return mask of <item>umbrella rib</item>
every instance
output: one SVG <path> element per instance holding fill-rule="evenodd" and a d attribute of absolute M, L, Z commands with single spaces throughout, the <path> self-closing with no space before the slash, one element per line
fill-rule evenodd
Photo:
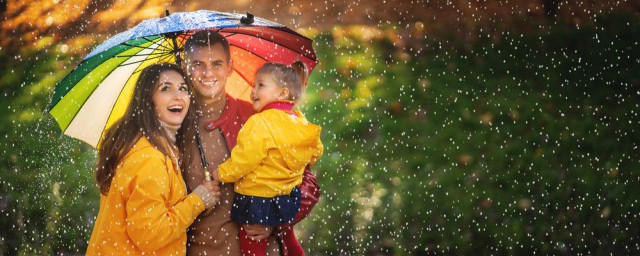
<path fill-rule="evenodd" d="M 267 62 L 272 62 L 266 59 L 266 58 L 259 55 L 255 53 L 248 49 L 243 48 L 238 45 L 231 43 L 229 44 L 237 47 L 248 52 L 253 55 Z M 302 56 L 313 61 L 318 61 L 305 56 Z"/>
<path fill-rule="evenodd" d="M 233 45 L 246 51 L 251 53 L 256 56 L 257 56 L 266 61 L 268 61 L 267 59 L 255 53 L 249 49 L 247 49 L 241 46 L 234 43 L 230 43 L 230 45 Z M 284 47 L 285 48 L 289 49 L 294 52 L 299 54 L 299 55 L 311 60 L 317 62 L 317 59 L 313 59 L 304 55 L 303 53 L 300 53 L 287 47 L 283 46 L 278 44 L 280 46 Z M 274 42 L 274 44 L 277 44 L 277 43 Z"/>
<path fill-rule="evenodd" d="M 169 58 L 173 55 L 170 54 L 166 54 L 168 55 L 164 55 L 160 56 L 160 57 L 158 61 L 158 62 L 162 62 L 163 60 L 167 60 L 167 61 L 171 59 Z"/>
<path fill-rule="evenodd" d="M 263 40 L 273 43 L 281 47 L 283 47 L 299 54 L 311 59 L 311 58 L 306 56 L 305 53 L 303 53 L 301 52 L 286 46 L 278 43 L 272 40 L 265 38 L 260 37 L 247 33 L 242 33 L 242 31 L 237 31 L 239 32 L 233 32 L 231 33 L 227 36 L 225 37 L 230 37 L 237 34 L 245 35 L 249 36 Z M 288 32 L 284 31 L 282 31 L 291 35 L 295 35 Z M 244 49 L 249 51 L 248 49 L 242 48 Z M 318 61 L 316 60 L 315 60 L 313 61 Z"/>
<path fill-rule="evenodd" d="M 155 42 L 151 40 L 146 37 L 142 37 L 141 39 L 142 39 L 149 42 L 153 44 L 157 44 L 158 46 L 159 47 L 170 52 L 174 50 L 169 47 L 162 45 L 162 43 L 156 42 Z M 163 42 L 166 40 L 160 40 Z"/>
<path fill-rule="evenodd" d="M 166 51 L 170 51 L 173 49 L 167 48 L 168 47 L 162 45 L 161 43 L 152 41 L 145 37 L 143 37 L 139 39 L 142 39 L 148 42 L 152 43 L 153 44 L 146 47 L 144 47 L 142 46 L 129 44 L 125 42 L 126 43 L 121 43 L 121 45 L 137 48 L 143 49 L 147 49 L 152 46 L 154 45 L 158 45 L 158 47 L 163 47 L 161 48 L 168 50 Z M 163 40 L 158 40 L 161 41 Z"/>
<path fill-rule="evenodd" d="M 149 47 L 143 47 L 138 45 L 134 45 L 126 43 L 124 43 L 120 44 L 126 46 L 131 47 L 143 49 L 147 49 Z"/>
<path fill-rule="evenodd" d="M 292 48 L 276 42 L 272 40 L 265 38 L 259 37 L 252 34 L 241 31 L 233 31 L 235 32 L 230 32 L 230 34 L 224 37 L 227 38 L 237 34 L 244 35 L 256 38 L 267 41 L 289 50 L 307 58 L 313 61 L 317 62 L 317 56 L 315 59 L 307 56 L 304 52 L 301 52 Z M 273 27 L 268 27 L 294 36 L 302 38 L 308 41 L 312 41 L 312 40 L 303 36 L 301 37 L 298 35 L 289 32 L 285 30 L 283 30 Z M 230 43 L 230 44 L 245 50 L 257 56 L 266 61 L 268 61 L 267 59 L 260 56 L 254 53 L 250 50 L 236 44 Z M 223 28 L 219 28 L 214 31 L 219 32 L 223 30 Z M 181 44 L 185 45 L 183 44 L 187 40 L 186 36 Z M 190 30 L 189 30 L 184 34 L 188 34 Z"/>
<path fill-rule="evenodd" d="M 118 66 L 114 68 L 105 75 L 104 77 L 98 84 L 91 92 L 88 96 L 82 103 L 82 104 L 75 113 L 71 119 L 71 121 L 67 127 L 63 132 L 63 133 L 66 132 L 73 121 L 77 116 L 80 112 L 80 111 L 91 97 L 96 90 L 104 80 L 108 77 L 116 70 L 120 67 L 124 66 L 126 65 L 118 65 Z"/>
<path fill-rule="evenodd" d="M 238 45 L 231 43 L 229 44 L 237 47 L 241 49 L 246 51 L 247 52 L 251 53 L 251 54 L 256 56 L 267 62 L 268 62 L 270 61 L 265 58 L 255 53 L 250 50 L 243 48 Z"/>
<path fill-rule="evenodd" d="M 124 89 L 133 76 L 133 74 L 137 73 L 142 71 L 142 69 L 139 69 L 139 65 L 131 74 L 127 79 L 127 80 L 124 84 L 120 90 L 120 92 L 109 112 L 109 115 L 107 116 L 107 120 L 104 125 L 102 131 L 104 132 L 105 128 L 106 129 L 109 118 L 113 113 L 113 109 L 115 108 L 115 103 L 117 103 Z M 154 59 L 159 57 L 154 57 L 152 58 L 145 58 L 144 57 L 142 61 L 139 61 L 131 62 L 140 64 L 146 60 Z M 99 145 L 102 140 L 102 134 L 101 134 L 97 145 L 95 146 Z M 131 64 L 131 63 L 129 63 L 124 65 L 118 66 L 120 67 Z M 152 52 L 158 50 L 156 47 Z M 155 44 L 159 46 L 161 45 L 159 44 Z M 162 57 L 162 55 L 159 56 Z M 143 56 L 145 55 L 140 55 Z"/>
<path fill-rule="evenodd" d="M 67 126 L 63 131 L 63 133 L 66 132 L 75 118 L 76 118 L 80 111 L 89 99 L 94 93 L 97 87 L 99 87 L 102 82 L 108 77 L 116 70 L 120 67 L 125 66 L 126 66 L 126 64 L 124 65 L 119 65 L 115 67 L 111 70 L 98 82 L 96 86 L 89 94 L 84 100 L 80 106 L 77 110 L 73 115 L 73 117 L 69 120 L 71 120 Z M 99 65 L 103 64 L 107 61 L 113 58 L 113 57 L 107 59 Z M 89 75 L 90 73 L 86 74 Z M 126 62 L 126 61 L 127 60 L 123 61 Z M 148 48 L 143 48 L 146 49 Z"/>
<path fill-rule="evenodd" d="M 136 71 L 132 72 L 132 74 L 139 73 L 143 70 L 134 70 Z"/>
<path fill-rule="evenodd" d="M 124 84 L 120 90 L 120 92 L 109 112 L 109 115 L 107 116 L 107 120 L 104 124 L 103 129 L 102 127 L 102 132 L 103 134 L 105 130 L 109 121 L 109 119 L 113 113 L 113 111 L 118 100 L 122 94 L 122 92 L 131 78 L 133 77 L 132 75 L 136 73 L 142 71 L 137 68 L 136 69 L 132 74 L 127 80 Z M 98 140 L 96 147 L 96 149 L 102 140 L 102 134 L 101 134 Z"/>
<path fill-rule="evenodd" d="M 166 51 L 162 51 L 157 53 L 139 54 L 123 55 L 119 55 L 113 56 L 117 58 L 124 57 L 128 57 L 143 56 L 163 55 L 167 54 L 167 52 Z"/>
<path fill-rule="evenodd" d="M 237 74 L 248 83 L 250 84 L 250 87 L 252 87 L 251 84 L 247 78 L 240 72 L 238 72 L 236 71 Z"/>
<path fill-rule="evenodd" d="M 186 42 L 188 38 L 189 37 L 185 36 L 180 40 L 179 39 L 180 44 L 184 46 L 184 45 Z M 187 30 L 185 31 L 184 31 L 183 35 L 188 35 L 191 30 Z"/>
<path fill-rule="evenodd" d="M 280 31 L 296 36 L 296 37 L 305 39 L 305 40 L 313 42 L 313 40 L 309 38 L 305 37 L 307 36 L 302 35 L 287 27 L 268 27 L 279 31 Z"/>
<path fill-rule="evenodd" d="M 305 40 L 308 41 L 313 42 L 313 40 L 302 35 L 292 30 L 285 27 L 279 27 L 267 26 L 263 27 L 257 26 L 253 26 L 250 28 L 259 28 L 263 30 L 265 29 L 263 28 L 267 28 L 283 32 L 296 37 L 296 38 L 300 38 Z M 245 30 L 239 30 L 237 31 L 242 32 L 247 31 Z M 230 28 L 233 29 L 239 29 L 239 27 L 233 27 L 235 28 Z M 225 28 L 222 28 L 218 30 L 221 30 Z M 241 33 L 244 34 L 246 33 Z"/>
<path fill-rule="evenodd" d="M 80 66 L 90 60 L 88 59 L 83 59 L 70 73 L 66 75 L 64 79 L 60 81 L 63 81 L 71 76 L 74 72 L 78 70 Z M 52 104 L 53 102 L 53 96 L 51 100 L 48 107 L 50 112 L 54 106 L 69 92 L 69 90 L 65 90 L 67 91 L 56 101 L 56 104 Z M 124 49 L 118 53 L 114 53 L 114 55 L 108 58 L 106 58 L 96 65 L 96 67 L 103 64 L 105 62 L 112 58 L 116 57 L 119 54 L 129 49 Z M 138 45 L 134 45 L 126 43 L 123 43 L 120 45 L 135 48 L 143 49 L 143 50 L 148 48 L 150 46 L 144 47 Z M 59 83 L 57 83 L 56 85 L 56 89 L 57 87 Z M 93 57 L 89 59 L 92 59 L 96 56 Z M 87 75 L 86 73 L 85 76 Z"/>
<path fill-rule="evenodd" d="M 51 97 L 50 95 L 49 102 L 47 105 L 47 108 L 50 115 L 51 113 L 51 112 L 55 106 L 56 105 L 60 102 L 68 92 L 68 91 L 63 95 L 61 97 L 54 105 L 53 103 L 53 99 L 55 96 L 55 91 L 60 83 L 66 79 L 71 76 L 71 74 L 75 71 L 79 69 L 77 68 L 88 60 L 83 60 L 75 67 L 74 67 L 72 71 L 66 75 L 63 79 L 56 83 L 55 87 L 54 88 L 54 94 L 53 92 Z"/>
<path fill-rule="evenodd" d="M 255 53 L 248 49 L 246 49 L 238 45 L 237 45 L 234 43 L 229 42 L 229 44 L 235 46 L 248 52 L 252 54 L 253 55 L 254 55 L 263 60 L 268 62 L 269 61 L 265 58 Z M 220 30 L 219 28 L 218 31 Z"/>
<path fill-rule="evenodd" d="M 136 61 L 120 65 L 118 66 L 121 67 L 129 65 L 143 62 L 149 60 L 159 59 L 163 57 L 164 56 L 166 55 L 158 55 L 160 56 L 155 56 L 150 58 L 142 59 L 144 60 Z M 166 54 L 169 55 L 170 57 L 170 54 Z"/>

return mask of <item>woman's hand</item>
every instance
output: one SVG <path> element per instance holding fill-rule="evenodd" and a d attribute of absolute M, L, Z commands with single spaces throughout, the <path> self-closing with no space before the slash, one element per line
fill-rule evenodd
<path fill-rule="evenodd" d="M 214 206 L 220 202 L 221 193 L 220 186 L 218 181 L 207 181 L 209 182 L 204 182 L 193 190 L 193 193 L 199 196 L 202 200 L 205 205 L 206 211 L 212 210 Z"/>
<path fill-rule="evenodd" d="M 243 225 L 243 227 L 247 233 L 248 237 L 253 240 L 255 241 L 265 239 L 271 236 L 272 233 L 274 229 L 273 227 L 257 224 L 246 224 L 248 225 Z"/>

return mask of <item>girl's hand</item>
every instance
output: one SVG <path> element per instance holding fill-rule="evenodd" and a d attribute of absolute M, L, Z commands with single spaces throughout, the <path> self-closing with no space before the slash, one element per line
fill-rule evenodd
<path fill-rule="evenodd" d="M 220 182 L 216 180 L 212 180 L 212 181 L 205 182 L 202 184 L 208 191 L 212 193 L 212 195 L 216 198 L 216 202 L 219 202 L 219 199 L 221 195 Z"/>
<path fill-rule="evenodd" d="M 211 176 L 212 176 L 212 180 L 217 181 L 219 182 L 218 171 L 217 167 L 212 173 Z"/>
<path fill-rule="evenodd" d="M 271 236 L 272 233 L 274 229 L 273 227 L 257 224 L 246 224 L 248 225 L 243 225 L 243 227 L 247 233 L 248 237 L 253 240 L 255 241 L 265 239 Z"/>

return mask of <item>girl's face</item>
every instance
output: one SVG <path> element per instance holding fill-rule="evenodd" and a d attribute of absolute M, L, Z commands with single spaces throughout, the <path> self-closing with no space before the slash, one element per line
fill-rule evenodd
<path fill-rule="evenodd" d="M 258 74 L 255 79 L 253 88 L 250 96 L 253 103 L 253 108 L 255 111 L 259 111 L 267 104 L 279 100 L 283 100 L 287 98 L 288 94 L 288 89 L 282 87 L 277 84 L 273 75 L 271 74 Z"/>
<path fill-rule="evenodd" d="M 172 70 L 168 70 L 160 73 L 156 88 L 153 93 L 152 98 L 157 116 L 160 121 L 172 126 L 181 125 L 188 111 L 190 100 L 189 90 L 183 77 L 177 72 Z"/>

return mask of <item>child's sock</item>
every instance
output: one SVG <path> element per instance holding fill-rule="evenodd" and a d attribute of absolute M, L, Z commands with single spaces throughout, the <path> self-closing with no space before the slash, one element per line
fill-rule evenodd
<path fill-rule="evenodd" d="M 241 225 L 239 233 L 240 245 L 241 252 L 243 256 L 259 256 L 266 255 L 266 252 L 268 244 L 268 240 L 264 239 L 257 241 L 252 240 L 248 237 L 246 232 Z"/>
<path fill-rule="evenodd" d="M 283 252 L 283 255 L 298 256 L 304 256 L 305 254 L 303 249 L 297 240 L 293 231 L 293 227 L 287 227 L 280 235 L 282 240 L 283 246 L 285 248 L 282 248 L 286 253 Z"/>

